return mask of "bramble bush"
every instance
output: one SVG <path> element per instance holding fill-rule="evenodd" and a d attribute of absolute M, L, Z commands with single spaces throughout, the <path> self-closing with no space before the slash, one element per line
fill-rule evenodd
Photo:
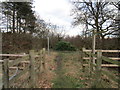
<path fill-rule="evenodd" d="M 55 47 L 55 50 L 62 51 L 76 51 L 76 50 L 75 46 L 71 45 L 69 42 L 61 41 L 57 43 Z"/>

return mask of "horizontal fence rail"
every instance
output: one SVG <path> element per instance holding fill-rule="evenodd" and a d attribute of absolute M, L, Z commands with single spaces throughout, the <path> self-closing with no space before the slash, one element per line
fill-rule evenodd
<path fill-rule="evenodd" d="M 95 50 L 96 53 L 98 51 L 103 52 L 120 52 L 120 50 Z M 83 49 L 83 52 L 92 52 L 92 50 L 89 50 Z"/>
<path fill-rule="evenodd" d="M 25 55 L 15 54 L 0 54 L 0 56 L 7 56 L 18 57 L 22 57 L 27 56 L 29 55 Z"/>
<path fill-rule="evenodd" d="M 25 57 L 30 55 L 28 54 L 23 54 L 25 55 L 17 54 L 0 54 L 0 57 L 6 57 L 4 56 L 15 57 Z M 37 57 L 39 57 L 39 55 L 34 56 Z"/>
<path fill-rule="evenodd" d="M 112 57 L 108 57 L 109 59 L 116 60 L 120 60 L 120 58 Z M 90 57 L 83 57 L 83 59 L 90 59 Z M 95 57 L 95 59 L 96 59 L 96 58 Z"/>
<path fill-rule="evenodd" d="M 119 65 L 107 64 L 102 64 L 101 67 L 119 67 Z M 84 64 L 83 66 L 88 66 L 88 64 Z"/>

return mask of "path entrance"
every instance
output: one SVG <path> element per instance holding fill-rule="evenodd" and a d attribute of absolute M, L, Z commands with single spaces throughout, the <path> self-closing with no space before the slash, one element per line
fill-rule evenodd
<path fill-rule="evenodd" d="M 57 76 L 56 77 L 53 81 L 54 85 L 53 84 L 53 88 L 80 88 L 84 87 L 83 82 L 84 80 L 79 79 L 81 78 L 80 68 L 81 68 L 79 60 L 76 54 L 79 54 L 77 53 L 69 53 L 59 52 L 58 56 L 56 56 L 56 61 L 55 59 L 57 66 L 57 67 L 55 71 Z M 80 69 L 77 69 L 78 68 Z"/>

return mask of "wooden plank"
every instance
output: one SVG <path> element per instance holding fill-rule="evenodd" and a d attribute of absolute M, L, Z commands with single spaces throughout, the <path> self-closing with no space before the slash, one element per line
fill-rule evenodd
<path fill-rule="evenodd" d="M 89 57 L 83 57 L 83 59 L 87 60 L 91 58 Z M 95 59 L 96 59 L 96 58 L 95 57 Z"/>
<path fill-rule="evenodd" d="M 120 58 L 116 57 L 108 57 L 109 59 L 116 60 L 120 60 Z"/>
<path fill-rule="evenodd" d="M 45 53 L 46 51 L 44 47 L 43 50 L 43 58 L 42 56 L 43 60 L 43 64 L 42 62 L 43 66 L 44 72 L 46 68 L 45 63 Z"/>
<path fill-rule="evenodd" d="M 102 64 L 102 67 L 119 67 L 119 65 L 111 64 Z"/>
<path fill-rule="evenodd" d="M 95 32 L 97 31 L 93 30 L 92 37 L 92 52 L 91 53 L 95 54 L 96 42 L 96 33 Z M 91 56 L 92 62 L 93 64 L 97 64 L 96 63 L 95 61 L 96 61 L 94 56 Z M 95 70 L 95 67 L 93 67 L 93 70 Z"/>
<path fill-rule="evenodd" d="M 45 48 L 43 48 L 40 52 L 40 61 L 41 59 L 40 63 L 41 61 L 40 69 L 40 73 L 46 72 L 45 71 L 46 67 L 45 66 Z"/>
<path fill-rule="evenodd" d="M 43 50 L 40 50 L 40 73 L 44 72 L 43 71 Z"/>
<path fill-rule="evenodd" d="M 120 52 L 120 50 L 95 50 L 95 52 L 99 51 L 104 52 Z M 88 50 L 84 49 L 83 52 L 92 52 L 92 50 Z"/>
<path fill-rule="evenodd" d="M 83 52 L 92 52 L 92 50 L 83 50 Z M 96 50 L 95 51 L 96 53 Z"/>
<path fill-rule="evenodd" d="M 110 59 L 104 56 L 102 56 L 102 60 L 103 60 L 110 63 L 115 64 L 120 66 L 120 62 Z"/>
<path fill-rule="evenodd" d="M 9 88 L 9 74 L 8 63 L 8 59 L 5 59 L 3 65 L 3 84 L 4 88 Z"/>
<path fill-rule="evenodd" d="M 25 69 L 15 76 L 13 76 L 15 77 L 10 80 L 9 81 L 9 85 L 11 86 L 14 82 L 15 81 L 24 74 L 29 70 L 29 66 L 25 68 Z"/>
<path fill-rule="evenodd" d="M 96 64 L 97 66 L 97 70 L 100 71 L 101 69 L 102 60 L 101 55 L 102 57 L 102 52 L 98 51 L 97 54 L 97 64 Z"/>
<path fill-rule="evenodd" d="M 102 53 L 103 52 L 99 51 L 97 53 L 97 59 L 95 71 L 95 77 L 94 75 L 95 80 L 93 86 L 95 87 L 99 87 L 97 86 L 98 84 L 101 80 L 101 68 L 102 60 L 101 55 L 102 57 Z"/>
<path fill-rule="evenodd" d="M 120 50 L 100 50 L 103 52 L 120 52 Z"/>
<path fill-rule="evenodd" d="M 39 57 L 40 58 L 37 58 L 35 62 L 37 62 L 36 66 L 35 67 L 35 72 L 38 73 L 37 75 L 40 75 L 41 71 L 40 67 L 41 69 L 41 58 L 42 60 L 41 55 L 42 51 L 40 49 L 38 53 Z M 36 76 L 38 77 L 40 76 Z"/>
<path fill-rule="evenodd" d="M 3 84 L 3 79 L 2 81 L 3 76 L 2 72 L 3 72 L 2 68 L 2 64 L 0 64 L 0 90 L 2 90 Z"/>
<path fill-rule="evenodd" d="M 102 64 L 101 67 L 120 67 L 118 65 L 112 64 Z M 88 64 L 83 64 L 83 66 L 88 66 Z"/>
<path fill-rule="evenodd" d="M 17 54 L 0 54 L 0 56 L 11 56 L 16 57 L 20 57 L 29 56 L 27 54 L 23 55 Z"/>
<path fill-rule="evenodd" d="M 23 70 L 24 68 L 25 67 L 9 67 L 9 70 L 16 70 L 18 68 L 19 70 Z"/>
<path fill-rule="evenodd" d="M 109 59 L 116 60 L 120 60 L 120 58 L 114 57 L 108 57 Z M 87 59 L 85 60 L 91 59 L 88 57 L 83 57 L 83 59 Z M 96 58 L 95 57 L 95 59 L 96 59 Z"/>
<path fill-rule="evenodd" d="M 15 70 L 19 67 L 9 67 L 9 70 Z"/>
<path fill-rule="evenodd" d="M 35 78 L 35 74 L 34 63 L 35 59 L 34 50 L 30 50 L 29 52 L 29 56 L 30 60 L 29 58 L 30 62 L 30 69 L 29 67 L 30 74 L 30 80 L 29 84 L 30 88 L 35 88 L 36 87 Z"/>
<path fill-rule="evenodd" d="M 4 57 L 4 56 L 17 57 L 21 57 L 30 56 L 27 54 L 23 55 L 15 54 L 0 54 L 0 56 Z M 39 55 L 35 55 L 35 57 L 39 57 Z"/>

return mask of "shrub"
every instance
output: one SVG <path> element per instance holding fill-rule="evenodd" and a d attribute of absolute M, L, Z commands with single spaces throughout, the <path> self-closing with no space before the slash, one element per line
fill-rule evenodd
<path fill-rule="evenodd" d="M 55 47 L 55 50 L 62 51 L 76 51 L 76 48 L 68 42 L 62 41 L 61 41 L 57 43 Z"/>

